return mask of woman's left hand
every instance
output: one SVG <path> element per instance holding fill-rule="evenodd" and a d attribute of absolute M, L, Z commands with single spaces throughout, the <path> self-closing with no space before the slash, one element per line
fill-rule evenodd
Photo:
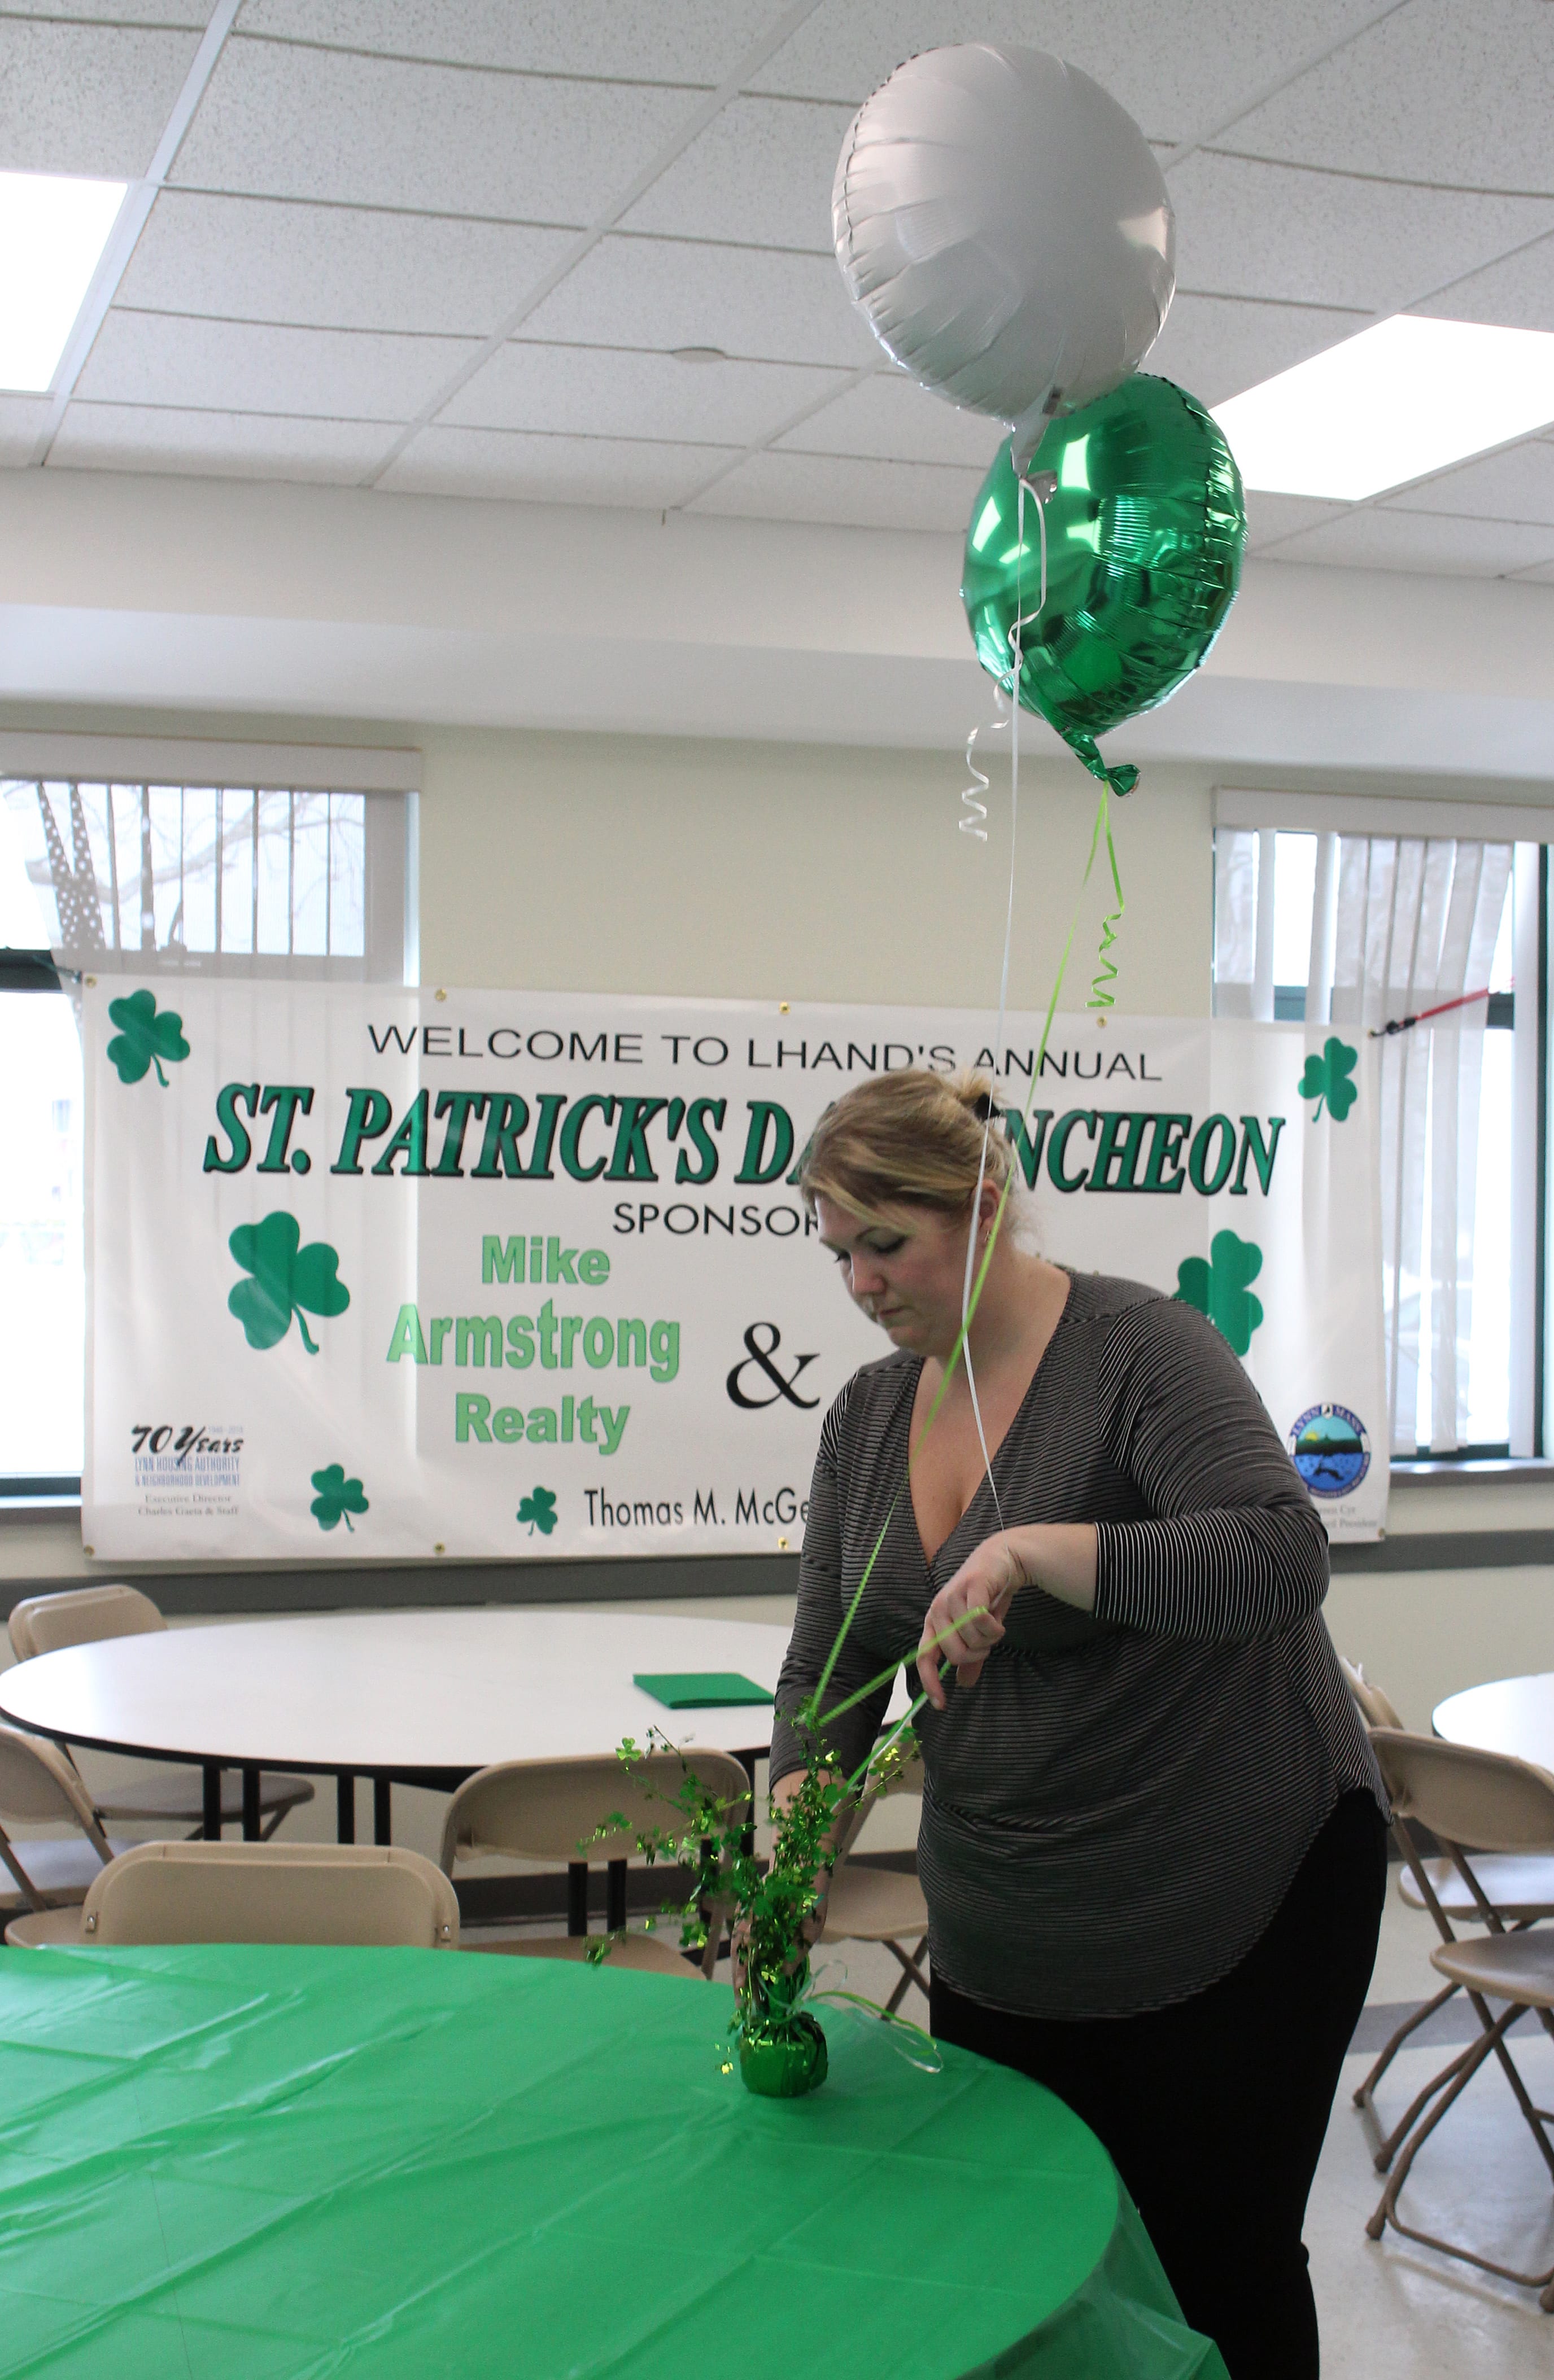
<path fill-rule="evenodd" d="M 987 1656 L 1004 1635 L 1003 1615 L 1017 1590 L 1028 1583 L 1024 1567 L 1008 1535 L 984 1540 L 952 1579 L 935 1596 L 925 1618 L 917 1659 L 918 1677 L 932 1706 L 942 1712 L 948 1700 L 938 1672 L 944 1660 L 955 1666 L 958 1682 L 964 1690 L 975 1687 Z"/>

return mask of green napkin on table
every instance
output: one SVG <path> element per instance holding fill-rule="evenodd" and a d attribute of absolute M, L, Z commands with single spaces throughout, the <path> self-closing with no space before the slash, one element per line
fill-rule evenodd
<path fill-rule="evenodd" d="M 772 1705 L 773 1694 L 738 1672 L 694 1672 L 687 1673 L 635 1673 L 633 1683 L 670 1710 Z"/>

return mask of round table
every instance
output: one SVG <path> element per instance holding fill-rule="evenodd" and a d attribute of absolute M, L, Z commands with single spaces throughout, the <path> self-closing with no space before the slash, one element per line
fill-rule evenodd
<path fill-rule="evenodd" d="M 1498 1680 L 1452 1694 L 1437 1706 L 1433 1714 L 1434 1731 L 1446 1741 L 1519 1757 L 1554 1772 L 1554 1672 Z"/>
<path fill-rule="evenodd" d="M 263 2380 L 347 2370 L 385 2380 L 575 2374 L 662 2380 L 726 2366 L 751 2380 L 940 2380 L 1029 2373 L 1042 2380 L 1226 2380 L 1216 2349 L 1186 2328 L 1143 2228 L 1098 2142 L 1060 2102 L 1020 2075 L 949 2047 L 936 2074 L 908 2063 L 876 2019 L 823 2008 L 832 2067 L 823 2090 L 801 2102 L 755 2100 L 725 2067 L 731 1995 L 715 1985 L 551 1961 L 425 1951 L 184 1947 L 0 1951 L 0 2325 L 7 2366 L 42 2376 L 110 2372 L 116 2380 Z"/>
<path fill-rule="evenodd" d="M 677 1741 L 736 1753 L 750 1771 L 770 1744 L 770 1705 L 672 1712 L 632 1683 L 634 1673 L 734 1671 L 774 1690 L 789 1636 L 779 1625 L 646 1615 L 496 1609 L 317 1616 L 187 1628 L 108 1639 L 40 1656 L 0 1674 L 0 1718 L 64 1743 L 204 1767 L 206 1834 L 219 1834 L 221 1770 L 244 1772 L 244 1835 L 258 1836 L 260 1769 L 289 1769 L 337 1776 L 339 1840 L 354 1840 L 355 1776 L 374 1779 L 374 1839 L 391 1840 L 390 1784 L 398 1779 L 451 1791 L 477 1769 L 498 1761 L 610 1753 L 628 1734 L 642 1742 L 655 1725 Z"/>

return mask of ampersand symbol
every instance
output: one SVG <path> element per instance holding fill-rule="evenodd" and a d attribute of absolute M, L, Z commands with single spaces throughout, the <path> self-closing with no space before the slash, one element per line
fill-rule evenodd
<path fill-rule="evenodd" d="M 818 1353 L 802 1354 L 794 1358 L 792 1373 L 786 1377 L 772 1360 L 780 1345 L 780 1330 L 775 1323 L 759 1321 L 746 1328 L 742 1338 L 749 1354 L 730 1370 L 727 1382 L 728 1395 L 736 1405 L 746 1410 L 763 1410 L 784 1399 L 800 1409 L 814 1410 L 821 1401 L 801 1398 L 794 1392 L 802 1370 L 818 1359 Z M 753 1361 L 773 1384 L 774 1393 L 763 1399 L 747 1395 L 740 1386 L 740 1376 Z M 756 1332 L 770 1334 L 764 1345 L 757 1342 Z"/>

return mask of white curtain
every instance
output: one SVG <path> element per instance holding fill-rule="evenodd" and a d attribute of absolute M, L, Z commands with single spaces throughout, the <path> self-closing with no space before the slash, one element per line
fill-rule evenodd
<path fill-rule="evenodd" d="M 1391 1451 L 1413 1453 L 1423 1431 L 1432 1451 L 1448 1451 L 1466 1443 L 1479 1109 L 1487 1004 L 1481 1001 L 1389 1036 L 1385 1026 L 1487 986 L 1511 877 L 1513 846 L 1474 839 L 1321 835 L 1316 840 L 1305 1008 L 1306 1021 L 1379 1038 L 1381 1075 L 1381 1190 Z M 1215 838 L 1215 1014 L 1265 1020 L 1274 1016 L 1275 832 L 1220 828 Z"/>
<path fill-rule="evenodd" d="M 1397 1034 L 1385 1035 L 1386 1025 L 1487 988 L 1511 880 L 1513 846 L 1469 840 L 1323 836 L 1319 844 L 1306 1017 L 1381 1037 L 1381 1187 L 1389 1382 L 1393 1452 L 1413 1452 L 1426 1424 L 1429 1449 L 1446 1452 L 1466 1442 L 1479 1108 L 1487 1003 L 1477 1001 Z"/>

